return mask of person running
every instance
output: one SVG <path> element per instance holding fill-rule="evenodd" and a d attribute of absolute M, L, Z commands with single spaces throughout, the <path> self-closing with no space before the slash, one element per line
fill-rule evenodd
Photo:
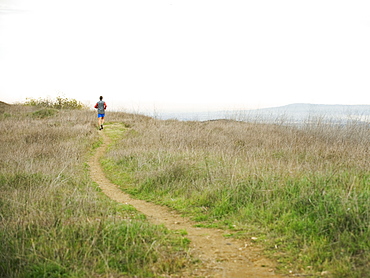
<path fill-rule="evenodd" d="M 101 95 L 100 97 L 100 101 L 98 101 L 94 107 L 94 108 L 98 109 L 98 122 L 99 130 L 102 130 L 103 128 L 105 113 L 105 109 L 106 111 L 107 106 L 105 101 L 103 101 L 103 97 Z"/>

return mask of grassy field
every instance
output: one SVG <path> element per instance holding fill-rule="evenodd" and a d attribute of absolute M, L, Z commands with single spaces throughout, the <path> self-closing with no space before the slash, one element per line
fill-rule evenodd
<path fill-rule="evenodd" d="M 182 235 L 169 232 L 166 228 L 149 224 L 144 216 L 128 205 L 120 205 L 107 198 L 90 179 L 86 162 L 99 143 L 99 137 L 96 128 L 96 115 L 93 111 L 79 110 L 63 110 L 50 107 L 20 106 L 13 107 L 0 103 L 0 127 L 2 131 L 0 141 L 2 148 L 0 164 L 0 277 L 136 277 L 157 277 L 177 272 L 182 267 L 188 263 L 187 244 Z M 116 115 L 120 119 L 125 118 L 126 122 L 140 122 L 143 117 L 121 113 Z"/>
<path fill-rule="evenodd" d="M 275 124 L 251 123 L 226 120 L 203 122 L 162 121 L 139 115 L 109 112 L 107 120 L 114 123 L 117 131 L 109 134 L 115 141 L 102 163 L 110 179 L 135 196 L 173 207 L 198 221 L 200 226 L 226 227 L 233 230 L 234 237 L 256 237 L 258 243 L 265 246 L 266 253 L 277 260 L 282 271 L 318 276 L 345 277 L 370 277 L 370 232 L 370 174 L 369 170 L 370 126 L 354 122 L 344 127 L 319 123 L 311 123 L 299 128 Z M 63 110 L 52 107 L 19 106 L 15 107 L 0 105 L 0 119 L 2 155 L 0 162 L 0 277 L 131 277 L 156 277 L 174 273 L 190 263 L 187 253 L 187 242 L 181 235 L 170 232 L 163 227 L 150 225 L 144 217 L 130 206 L 117 204 L 106 197 L 90 179 L 86 162 L 99 143 L 95 112 L 83 110 Z"/>
<path fill-rule="evenodd" d="M 370 277 L 370 231 L 370 171 L 370 126 L 355 122 L 342 126 L 319 123 L 308 123 L 300 128 L 274 124 L 253 123 L 224 120 L 203 122 L 182 122 L 174 120 L 163 121 L 142 117 L 139 121 L 129 122 L 121 118 L 122 126 L 129 127 L 108 154 L 103 163 L 107 174 L 116 184 L 137 197 L 168 205 L 190 216 L 202 225 L 232 228 L 237 237 L 257 237 L 259 243 L 265 246 L 267 253 L 279 262 L 281 270 L 286 273 L 291 270 L 295 273 L 336 277 Z"/>

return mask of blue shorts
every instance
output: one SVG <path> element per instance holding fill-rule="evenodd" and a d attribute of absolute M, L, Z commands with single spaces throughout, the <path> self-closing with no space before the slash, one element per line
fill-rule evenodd
<path fill-rule="evenodd" d="M 104 117 L 106 115 L 104 114 L 98 114 L 98 118 Z"/>

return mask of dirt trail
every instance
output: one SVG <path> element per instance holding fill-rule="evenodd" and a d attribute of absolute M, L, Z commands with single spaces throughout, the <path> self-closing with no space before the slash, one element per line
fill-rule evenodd
<path fill-rule="evenodd" d="M 148 220 L 155 224 L 164 224 L 168 229 L 175 230 L 187 230 L 187 238 L 191 239 L 190 252 L 192 257 L 197 258 L 202 262 L 197 269 L 187 269 L 179 276 L 172 277 L 222 277 L 226 278 L 265 277 L 284 277 L 274 273 L 274 264 L 270 261 L 261 255 L 262 251 L 256 247 L 250 242 L 227 238 L 223 236 L 227 231 L 215 229 L 194 227 L 195 222 L 183 217 L 179 214 L 166 207 L 153 204 L 145 201 L 133 199 L 127 194 L 123 192 L 106 178 L 102 170 L 99 160 L 105 153 L 110 141 L 108 136 L 101 132 L 103 143 L 89 162 L 92 178 L 100 187 L 106 195 L 117 202 L 130 204 L 147 216 Z"/>

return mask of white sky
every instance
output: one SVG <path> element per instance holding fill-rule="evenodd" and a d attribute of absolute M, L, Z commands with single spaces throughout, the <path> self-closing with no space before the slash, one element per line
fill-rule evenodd
<path fill-rule="evenodd" d="M 22 101 L 27 97 L 35 98 L 60 95 L 77 99 L 89 103 L 95 103 L 101 94 L 110 107 L 141 110 L 201 109 L 206 110 L 276 106 L 299 102 L 329 104 L 370 104 L 370 1 L 346 0 L 136 0 L 0 0 L 0 100 L 9 102 Z"/>

